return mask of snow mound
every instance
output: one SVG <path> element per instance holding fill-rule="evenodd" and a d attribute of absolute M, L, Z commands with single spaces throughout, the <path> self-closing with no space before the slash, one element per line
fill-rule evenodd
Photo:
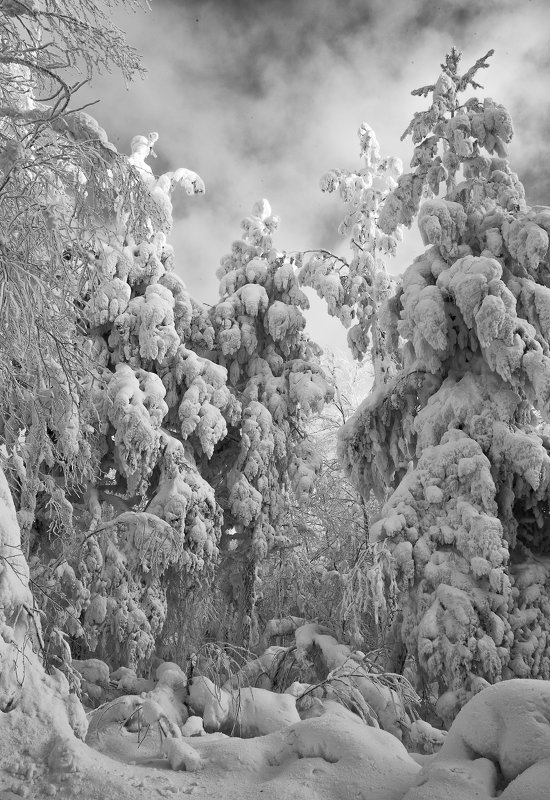
<path fill-rule="evenodd" d="M 193 740 L 193 746 L 202 756 L 206 769 L 212 775 L 219 773 L 227 786 L 245 772 L 248 776 L 255 775 L 261 780 L 262 797 L 271 800 L 290 797 L 306 800 L 336 800 L 358 796 L 364 800 L 400 800 L 420 770 L 419 766 L 409 755 L 397 738 L 386 732 L 334 714 L 327 713 L 318 718 L 301 721 L 278 732 L 247 741 L 231 738 L 210 742 L 201 737 Z"/>
<path fill-rule="evenodd" d="M 550 681 L 512 679 L 487 688 L 470 700 L 460 712 L 446 737 L 441 749 L 421 771 L 417 786 L 406 794 L 404 800 L 431 800 L 436 797 L 448 800 L 482 800 L 495 796 L 502 789 L 501 800 L 541 800 L 548 797 L 548 784 L 550 780 Z"/>

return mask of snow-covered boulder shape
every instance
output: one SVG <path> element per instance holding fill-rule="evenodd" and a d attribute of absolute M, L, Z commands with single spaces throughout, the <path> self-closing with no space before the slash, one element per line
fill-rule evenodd
<path fill-rule="evenodd" d="M 110 675 L 110 682 L 115 685 L 118 689 L 130 694 L 139 694 L 151 691 L 155 686 L 154 681 L 143 677 L 138 677 L 133 669 L 123 666 L 121 666 Z"/>
<path fill-rule="evenodd" d="M 131 726 L 127 724 L 138 718 L 138 709 L 143 705 L 143 698 L 133 695 L 127 695 L 117 698 L 105 704 L 91 713 L 89 718 L 88 739 L 89 744 L 99 733 L 99 732 L 113 722 L 120 723 L 126 723 L 126 729 L 134 731 L 139 729 L 139 725 Z"/>
<path fill-rule="evenodd" d="M 209 732 L 217 731 L 246 738 L 265 735 L 284 728 L 300 720 L 296 705 L 296 698 L 286 694 L 279 694 L 255 687 L 246 687 L 229 691 L 216 686 L 211 680 L 204 676 L 196 676 L 189 683 L 189 704 L 195 712 L 202 714 L 205 730 Z"/>
<path fill-rule="evenodd" d="M 421 719 L 417 719 L 411 724 L 409 732 L 409 740 L 414 752 L 427 755 L 435 753 L 440 749 L 446 738 L 446 732 L 433 727 L 431 724 Z"/>
<path fill-rule="evenodd" d="M 417 781 L 418 786 L 408 792 L 403 800 L 430 800 L 444 796 L 446 800 L 482 800 L 495 796 L 497 789 L 505 787 L 500 797 L 506 800 L 541 800 L 548 797 L 548 787 L 550 779 L 550 681 L 512 679 L 487 688 L 470 700 L 458 714 L 439 752 L 422 770 Z"/>
<path fill-rule="evenodd" d="M 197 715 L 190 715 L 182 727 L 181 732 L 183 737 L 192 737 L 203 736 L 205 733 L 203 723 L 203 719 Z"/>
<path fill-rule="evenodd" d="M 201 767 L 201 760 L 200 756 L 187 742 L 180 738 L 176 737 L 166 737 L 162 743 L 162 751 L 167 758 L 169 762 L 171 769 L 176 771 L 183 770 L 189 772 L 193 772 L 198 771 Z"/>
<path fill-rule="evenodd" d="M 187 691 L 187 677 L 177 664 L 170 662 L 165 662 L 157 668 L 158 683 L 152 691 L 148 693 L 148 697 L 158 704 L 167 718 L 180 729 L 187 721 L 189 714 L 186 703 L 188 698 Z"/>
<path fill-rule="evenodd" d="M 73 667 L 80 676 L 81 680 L 81 689 L 85 702 L 89 701 L 93 704 L 98 704 L 104 701 L 108 690 L 110 681 L 108 665 L 103 661 L 99 659 L 92 658 L 83 660 L 72 659 L 71 663 Z"/>
<path fill-rule="evenodd" d="M 158 666 L 155 671 L 157 681 L 161 682 L 164 674 L 167 672 L 171 671 L 185 675 L 178 664 L 174 662 L 162 661 Z"/>

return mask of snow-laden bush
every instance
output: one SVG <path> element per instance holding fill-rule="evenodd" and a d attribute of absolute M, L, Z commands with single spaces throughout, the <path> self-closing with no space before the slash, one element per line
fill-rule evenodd
<path fill-rule="evenodd" d="M 355 411 L 372 375 L 372 366 L 348 362 L 341 355 L 328 351 L 321 358 L 321 364 L 334 389 L 334 397 L 320 412 L 312 416 L 306 426 L 308 444 L 320 462 L 320 468 L 307 497 L 291 491 L 291 502 L 281 522 L 281 527 L 290 542 L 276 550 L 261 564 L 262 594 L 257 607 L 262 620 L 278 619 L 294 616 L 315 620 L 332 628 L 337 636 L 348 644 L 363 650 L 375 650 L 381 643 L 387 621 L 383 613 L 379 613 L 383 599 L 372 602 L 377 589 L 372 584 L 372 573 L 367 567 L 373 563 L 373 552 L 368 540 L 370 521 L 379 510 L 379 503 L 373 499 L 366 504 L 340 466 L 336 452 L 336 441 L 339 428 Z M 264 622 L 264 637 L 267 628 Z"/>

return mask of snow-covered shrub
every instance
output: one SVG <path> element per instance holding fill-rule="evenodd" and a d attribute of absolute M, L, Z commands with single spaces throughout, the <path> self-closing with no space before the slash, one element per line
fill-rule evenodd
<path fill-rule="evenodd" d="M 398 224 L 409 224 L 416 214 L 427 249 L 405 272 L 400 286 L 383 311 L 389 341 L 397 346 L 403 368 L 383 386 L 376 388 L 341 431 L 340 452 L 349 474 L 366 497 L 372 489 L 382 500 L 389 486 L 393 490 L 370 534 L 388 553 L 384 577 L 394 582 L 403 614 L 401 634 L 427 685 L 438 685 L 438 713 L 448 723 L 467 699 L 488 684 L 516 676 L 550 679 L 548 574 L 547 570 L 550 455 L 547 422 L 550 399 L 550 351 L 546 321 L 549 313 L 548 209 L 527 207 L 522 186 L 505 159 L 505 145 L 513 135 L 508 113 L 490 99 L 459 101 L 457 95 L 475 82 L 476 69 L 485 66 L 486 56 L 461 77 L 457 71 L 460 54 L 452 51 L 436 84 L 417 91 L 433 99 L 428 111 L 417 113 L 408 129 L 414 141 L 413 172 L 401 177 L 380 212 L 379 224 L 390 235 Z M 443 181 L 447 195 L 435 198 Z"/>
<path fill-rule="evenodd" d="M 245 686 L 234 689 L 226 689 L 215 685 L 209 678 L 202 676 L 195 676 L 189 684 L 189 705 L 195 712 L 203 717 L 204 727 L 207 732 L 220 731 L 227 734 L 247 738 L 264 735 L 282 729 L 299 721 L 300 717 L 296 708 L 296 698 L 288 694 L 282 694 L 255 687 Z"/>
<path fill-rule="evenodd" d="M 65 740 L 74 740 L 74 736 L 84 739 L 88 725 L 84 711 L 76 694 L 70 692 L 69 683 L 60 670 L 52 670 L 52 675 L 47 675 L 37 650 L 43 645 L 40 617 L 35 607 L 29 584 L 29 568 L 21 547 L 21 537 L 14 504 L 4 472 L 0 468 L 0 714 L 9 716 L 10 736 L 16 737 L 24 732 L 26 742 L 60 736 Z M 6 730 L 4 721 L 3 736 Z"/>

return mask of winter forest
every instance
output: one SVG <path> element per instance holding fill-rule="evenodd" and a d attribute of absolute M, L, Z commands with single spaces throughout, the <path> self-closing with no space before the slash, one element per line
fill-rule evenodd
<path fill-rule="evenodd" d="M 242 197 L 248 211 L 212 266 L 220 290 L 204 303 L 187 290 L 185 257 L 172 240 L 180 208 L 189 234 L 206 185 L 192 164 L 166 164 L 160 132 L 137 130 L 130 142 L 114 146 L 85 93 L 91 79 L 106 72 L 139 81 L 144 70 L 139 54 L 113 19 L 116 9 L 143 14 L 138 0 L 0 0 L 0 798 L 144 799 L 166 797 L 325 800 L 547 800 L 550 771 L 550 207 L 531 202 L 507 152 L 515 133 L 505 97 L 490 98 L 482 85 L 495 56 L 489 40 L 470 64 L 456 46 L 430 57 L 433 83 L 410 87 L 417 109 L 403 122 L 406 163 L 359 118 L 356 167 L 326 165 L 325 175 L 305 176 L 338 203 L 337 249 L 321 241 L 298 251 L 285 245 L 285 222 L 266 198 Z M 305 321 L 312 296 L 347 334 L 347 354 L 318 346 Z M 419 231 L 419 245 L 400 273 L 391 264 L 411 229 Z"/>

